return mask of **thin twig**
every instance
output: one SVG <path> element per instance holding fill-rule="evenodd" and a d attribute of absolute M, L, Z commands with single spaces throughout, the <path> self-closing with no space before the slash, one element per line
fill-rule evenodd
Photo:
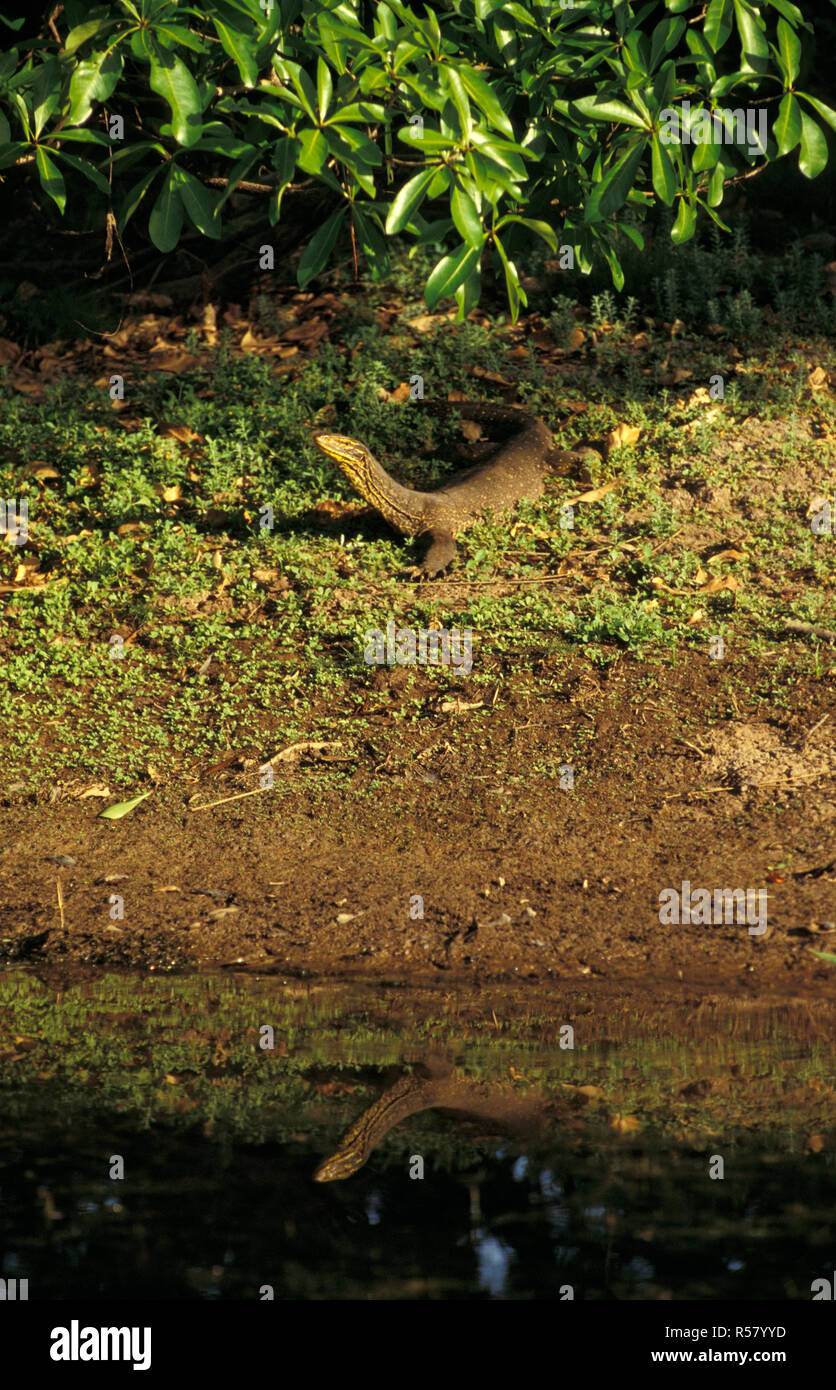
<path fill-rule="evenodd" d="M 809 729 L 804 738 L 805 745 L 810 738 L 830 717 L 829 713 L 827 713 L 814 725 Z"/>
<path fill-rule="evenodd" d="M 56 884 L 57 888 L 57 897 L 60 916 L 60 923 L 62 931 L 65 929 L 65 922 L 63 896 L 61 882 L 59 877 Z"/>
<path fill-rule="evenodd" d="M 700 748 L 679 735 L 675 736 L 675 741 L 687 747 L 697 753 L 702 758 L 707 757 L 707 751 Z"/>

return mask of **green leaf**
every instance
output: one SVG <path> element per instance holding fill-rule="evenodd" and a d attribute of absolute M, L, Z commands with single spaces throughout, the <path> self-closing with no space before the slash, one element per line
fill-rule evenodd
<path fill-rule="evenodd" d="M 676 84 L 676 66 L 672 60 L 668 60 L 661 66 L 654 79 L 653 88 L 653 95 L 660 108 L 665 109 L 669 107 L 673 101 Z"/>
<path fill-rule="evenodd" d="M 35 152 L 36 164 L 41 185 L 46 193 L 53 199 L 62 215 L 66 206 L 66 194 L 65 183 L 61 172 L 42 146 L 37 146 Z"/>
<path fill-rule="evenodd" d="M 330 69 L 323 59 L 319 58 L 317 62 L 317 100 L 319 119 L 321 123 L 325 120 L 333 95 L 333 84 Z"/>
<path fill-rule="evenodd" d="M 63 52 L 66 56 L 70 56 L 84 43 L 93 36 L 111 29 L 116 25 L 117 19 L 112 18 L 99 18 L 88 21 L 74 27 L 67 36 Z"/>
<path fill-rule="evenodd" d="M 53 150 L 54 158 L 63 162 L 94 184 L 100 193 L 109 200 L 111 193 L 110 184 L 97 168 L 88 161 L 71 154 L 62 148 L 57 148 Z"/>
<path fill-rule="evenodd" d="M 527 176 L 526 166 L 521 147 L 491 134 L 473 129 L 471 138 L 473 146 L 490 159 L 503 166 L 510 172 L 515 180 L 524 181 Z"/>
<path fill-rule="evenodd" d="M 30 149 L 29 142 L 14 142 L 0 146 L 0 169 L 8 167 L 18 162 L 20 156 L 26 153 Z"/>
<path fill-rule="evenodd" d="M 814 178 L 826 167 L 828 159 L 827 142 L 823 132 L 817 124 L 806 112 L 801 112 L 802 125 L 801 148 L 799 159 L 799 167 L 806 178 Z"/>
<path fill-rule="evenodd" d="M 495 128 L 501 130 L 509 139 L 513 140 L 513 127 L 492 87 L 481 74 L 466 65 L 458 66 L 458 74 L 463 85 L 478 108 L 488 119 Z"/>
<path fill-rule="evenodd" d="M 149 234 L 152 242 L 161 252 L 169 252 L 176 247 L 181 233 L 183 217 L 183 205 L 180 198 L 173 166 L 169 165 L 159 194 L 149 218 Z"/>
<path fill-rule="evenodd" d="M 605 98 L 597 94 L 581 98 L 570 103 L 571 108 L 590 118 L 611 122 L 626 123 L 642 129 L 646 128 L 647 121 L 632 108 L 619 100 Z"/>
<path fill-rule="evenodd" d="M 330 257 L 337 241 L 348 210 L 347 206 L 343 206 L 331 215 L 315 234 L 307 246 L 300 260 L 297 272 L 298 283 L 302 289 L 323 269 Z"/>
<path fill-rule="evenodd" d="M 163 98 L 172 110 L 172 131 L 179 144 L 185 147 L 191 146 L 202 136 L 201 105 L 198 89 L 193 77 L 181 59 L 171 52 L 158 50 L 151 60 L 150 87 Z"/>
<path fill-rule="evenodd" d="M 783 70 L 787 79 L 787 85 L 792 86 L 799 72 L 802 47 L 799 37 L 791 27 L 782 17 L 778 19 L 777 30 L 778 46 Z"/>
<path fill-rule="evenodd" d="M 796 25 L 802 25 L 809 30 L 812 26 L 806 22 L 800 9 L 788 0 L 770 0 L 771 5 L 775 9 L 790 23 Z"/>
<path fill-rule="evenodd" d="M 836 131 L 836 110 L 826 105 L 816 98 L 804 93 L 797 94 L 809 103 L 820 117 Z"/>
<path fill-rule="evenodd" d="M 447 64 L 442 70 L 444 81 L 458 115 L 462 137 L 466 141 L 470 139 L 472 128 L 472 116 L 466 91 L 463 83 L 456 69 Z"/>
<path fill-rule="evenodd" d="M 511 313 L 512 322 L 516 322 L 519 316 L 520 306 L 528 304 L 525 293 L 520 284 L 519 275 L 516 265 L 508 257 L 499 238 L 494 235 L 494 243 L 501 259 L 505 276 L 506 287 Z"/>
<path fill-rule="evenodd" d="M 769 47 L 754 10 L 745 0 L 734 0 L 735 15 L 738 31 L 740 35 L 743 61 L 741 67 L 744 72 L 764 73 L 769 68 Z"/>
<path fill-rule="evenodd" d="M 310 77 L 297 63 L 287 63 L 286 65 L 289 76 L 295 88 L 304 109 L 312 122 L 316 123 L 318 118 L 316 110 L 317 96 Z"/>
<path fill-rule="evenodd" d="M 658 197 L 668 206 L 672 206 L 677 186 L 677 179 L 671 158 L 654 131 L 652 139 L 652 177 L 654 189 Z"/>
<path fill-rule="evenodd" d="M 359 246 L 367 261 L 374 279 L 379 280 L 389 270 L 389 257 L 384 240 L 373 217 L 364 212 L 356 202 L 352 207 L 352 213 L 357 231 Z"/>
<path fill-rule="evenodd" d="M 387 234 L 393 235 L 402 231 L 424 199 L 425 193 L 435 176 L 437 171 L 435 166 L 430 166 L 412 177 L 398 192 L 392 202 L 387 215 L 385 227 Z"/>
<path fill-rule="evenodd" d="M 436 167 L 436 173 L 428 189 L 427 196 L 430 201 L 440 197 L 449 190 L 453 181 L 453 176 L 451 171 L 447 165 L 442 164 Z"/>
<path fill-rule="evenodd" d="M 654 72 L 662 57 L 673 49 L 677 47 L 687 26 L 685 20 L 679 16 L 669 16 L 658 23 L 654 28 L 651 40 L 651 50 L 649 68 L 650 72 Z"/>
<path fill-rule="evenodd" d="M 449 137 L 443 136 L 434 131 L 424 128 L 422 133 L 419 137 L 414 127 L 408 126 L 401 128 L 398 132 L 398 139 L 409 146 L 414 151 L 427 154 L 437 154 L 450 151 L 455 147 L 454 143 Z"/>
<path fill-rule="evenodd" d="M 510 177 L 503 166 L 474 149 L 470 149 L 467 153 L 465 161 L 478 192 L 491 203 L 499 203 L 497 189 L 504 190 L 516 202 L 522 201 L 522 191 L 520 181 Z"/>
<path fill-rule="evenodd" d="M 722 163 L 718 163 L 713 172 L 709 182 L 708 199 L 707 199 L 709 207 L 717 207 L 722 203 L 724 192 L 724 169 Z"/>
<path fill-rule="evenodd" d="M 236 63 L 242 81 L 246 86 L 255 87 L 258 82 L 259 67 L 253 45 L 247 36 L 231 28 L 213 15 L 212 22 L 224 50 Z"/>
<path fill-rule="evenodd" d="M 587 201 L 585 212 L 588 221 L 593 222 L 607 217 L 621 207 L 632 187 L 634 178 L 642 159 L 646 143 L 638 140 L 635 145 L 614 164 L 595 188 Z"/>
<path fill-rule="evenodd" d="M 794 148 L 801 140 L 802 130 L 801 108 L 797 99 L 793 93 L 787 92 L 782 98 L 777 116 L 773 124 L 773 130 L 778 146 L 778 156 L 784 155 Z"/>
<path fill-rule="evenodd" d="M 611 272 L 611 275 L 615 289 L 620 292 L 624 288 L 625 278 L 623 268 L 614 250 L 611 246 L 603 246 L 603 253 Z"/>
<path fill-rule="evenodd" d="M 711 0 L 707 10 L 703 31 L 705 39 L 711 49 L 715 53 L 724 45 L 731 33 L 733 25 L 733 7 L 732 0 Z"/>
<path fill-rule="evenodd" d="M 105 51 L 77 64 L 70 80 L 69 91 L 70 108 L 67 119 L 71 125 L 81 125 L 89 118 L 94 102 L 105 102 L 113 93 L 123 70 L 123 60 L 120 53 L 113 51 Z"/>
<path fill-rule="evenodd" d="M 56 109 L 61 98 L 62 86 L 60 68 L 56 58 L 49 58 L 37 71 L 31 90 L 34 118 L 34 133 L 37 138 Z"/>
<path fill-rule="evenodd" d="M 91 144 L 108 149 L 112 149 L 111 142 L 103 133 L 84 128 L 62 127 L 44 138 L 48 140 L 59 139 L 62 147 L 65 142 Z"/>
<path fill-rule="evenodd" d="M 200 181 L 185 169 L 176 167 L 176 182 L 182 204 L 195 227 L 204 235 L 214 239 L 220 239 L 222 235 L 221 225 L 216 215 L 216 207 L 214 198 Z"/>
<path fill-rule="evenodd" d="M 100 818 L 112 820 L 117 820 L 122 818 L 129 814 L 139 805 L 153 793 L 148 792 L 130 800 L 113 804 L 105 808 L 100 814 Z"/>
<path fill-rule="evenodd" d="M 350 122 L 355 121 L 370 123 L 382 121 L 385 116 L 385 108 L 378 103 L 366 102 L 354 102 L 338 108 L 327 120 L 325 124 Z"/>
<path fill-rule="evenodd" d="M 457 320 L 464 321 L 472 310 L 479 302 L 481 291 L 481 276 L 477 267 L 455 291 L 455 296 L 458 307 Z"/>
<path fill-rule="evenodd" d="M 154 32 L 156 39 L 161 37 L 174 41 L 165 46 L 170 47 L 178 44 L 201 54 L 207 52 L 207 44 L 201 35 L 192 32 L 184 26 L 173 23 L 155 25 Z"/>
<path fill-rule="evenodd" d="M 329 124 L 324 131 L 327 140 L 332 135 L 339 139 L 341 144 L 348 147 L 349 154 L 364 164 L 375 167 L 383 165 L 383 158 L 379 146 L 369 139 L 365 132 L 358 131 L 355 127 L 347 125 Z"/>
<path fill-rule="evenodd" d="M 817 951 L 812 948 L 808 948 L 814 956 L 828 963 L 836 965 L 836 954 L 818 951 Z"/>
<path fill-rule="evenodd" d="M 23 132 L 27 140 L 32 140 L 33 134 L 30 119 L 30 113 L 25 101 L 19 92 L 15 91 L 11 94 L 14 105 L 17 110 Z"/>
<path fill-rule="evenodd" d="M 696 207 L 683 197 L 680 201 L 679 209 L 671 233 L 671 239 L 675 244 L 679 244 L 690 239 L 695 230 L 697 213 Z"/>
<path fill-rule="evenodd" d="M 346 72 L 345 56 L 346 52 L 346 43 L 340 41 L 341 37 L 333 23 L 330 15 L 319 13 L 316 20 L 321 47 L 340 76 Z M 352 41 L 352 54 L 358 41 L 357 36 L 353 34 Z"/>
<path fill-rule="evenodd" d="M 280 183 L 271 196 L 268 214 L 271 225 L 275 225 L 279 218 L 283 195 L 291 182 L 296 169 L 298 154 L 300 150 L 300 142 L 292 137 L 287 137 L 276 142 L 273 151 L 273 166 L 279 175 Z M 224 194 L 219 209 L 225 199 Z"/>
<path fill-rule="evenodd" d="M 516 3 L 507 3 L 501 6 L 503 14 L 511 16 L 519 24 L 525 28 L 538 32 L 542 32 L 536 22 L 529 9 L 520 4 Z M 492 7 L 495 13 L 497 7 Z"/>
<path fill-rule="evenodd" d="M 301 147 L 297 157 L 297 163 L 304 172 L 313 175 L 319 174 L 329 156 L 329 150 L 327 142 L 322 132 L 315 128 L 308 127 L 299 133 L 299 142 Z"/>
<path fill-rule="evenodd" d="M 479 213 L 471 197 L 461 186 L 457 185 L 454 189 L 451 198 L 451 212 L 455 226 L 463 240 L 472 246 L 482 245 L 484 238 L 484 231 Z"/>
<path fill-rule="evenodd" d="M 161 171 L 161 165 L 145 173 L 139 181 L 128 191 L 122 203 L 118 217 L 119 228 L 123 230 L 136 211 L 151 184 Z"/>
<path fill-rule="evenodd" d="M 555 255 L 558 250 L 558 240 L 555 232 L 551 225 L 541 220 L 527 218 L 514 214 L 506 214 L 496 225 L 497 230 L 509 223 L 518 223 L 528 228 L 545 241 Z"/>
<path fill-rule="evenodd" d="M 690 28 L 686 35 L 686 42 L 691 53 L 695 55 L 698 67 L 702 69 L 710 82 L 714 82 L 716 78 L 716 68 L 714 62 L 714 54 L 704 35 Z"/>
<path fill-rule="evenodd" d="M 713 222 L 725 232 L 727 233 L 731 230 L 726 223 L 722 221 L 718 214 L 714 211 L 712 207 L 699 198 L 697 198 L 697 203 L 704 208 Z"/>
<path fill-rule="evenodd" d="M 444 257 L 434 268 L 428 279 L 425 289 L 425 300 L 430 310 L 443 298 L 452 296 L 456 290 L 468 277 L 480 263 L 482 246 L 476 247 L 463 244 L 457 251 Z"/>

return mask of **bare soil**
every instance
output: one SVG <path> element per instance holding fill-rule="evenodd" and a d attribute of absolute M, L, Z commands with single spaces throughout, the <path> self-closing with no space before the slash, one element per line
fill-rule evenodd
<path fill-rule="evenodd" d="M 89 801 L 7 796 L 0 810 L 0 950 L 5 960 L 170 970 L 189 966 L 424 982 L 594 980 L 659 997 L 681 982 L 700 990 L 811 1001 L 835 996 L 836 970 L 808 948 L 836 953 L 836 796 L 832 676 L 799 679 L 789 700 L 764 696 L 764 670 L 692 654 L 677 664 L 651 664 L 626 654 L 601 671 L 578 656 L 549 658 L 547 699 L 518 683 L 487 700 L 475 738 L 472 712 L 433 709 L 399 729 L 395 755 L 368 744 L 344 770 L 312 761 L 278 766 L 275 790 L 201 811 L 183 788 L 169 785 L 121 822 L 102 821 Z M 683 884 L 768 891 L 767 930 L 754 936 L 745 922 L 662 925 L 659 893 Z M 214 773 L 198 786 L 199 806 L 244 789 L 235 772 Z M 395 712 L 405 697 L 402 669 L 379 669 L 379 695 Z M 574 768 L 573 790 L 545 771 L 544 759 Z"/>

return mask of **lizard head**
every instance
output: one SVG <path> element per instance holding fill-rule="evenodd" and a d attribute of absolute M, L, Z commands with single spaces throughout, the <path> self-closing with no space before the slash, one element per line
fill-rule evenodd
<path fill-rule="evenodd" d="M 368 448 L 360 442 L 347 436 L 337 434 L 319 433 L 314 435 L 314 441 L 318 448 L 334 460 L 353 485 L 361 492 L 374 464 L 374 459 Z"/>

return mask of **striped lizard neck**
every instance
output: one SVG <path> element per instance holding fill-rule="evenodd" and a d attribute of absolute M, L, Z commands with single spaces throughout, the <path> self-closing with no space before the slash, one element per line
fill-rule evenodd
<path fill-rule="evenodd" d="M 314 437 L 317 446 L 334 460 L 353 488 L 393 526 L 403 534 L 413 535 L 423 528 L 422 507 L 432 495 L 410 490 L 395 481 L 386 471 L 364 444 L 347 436 L 320 433 Z"/>

